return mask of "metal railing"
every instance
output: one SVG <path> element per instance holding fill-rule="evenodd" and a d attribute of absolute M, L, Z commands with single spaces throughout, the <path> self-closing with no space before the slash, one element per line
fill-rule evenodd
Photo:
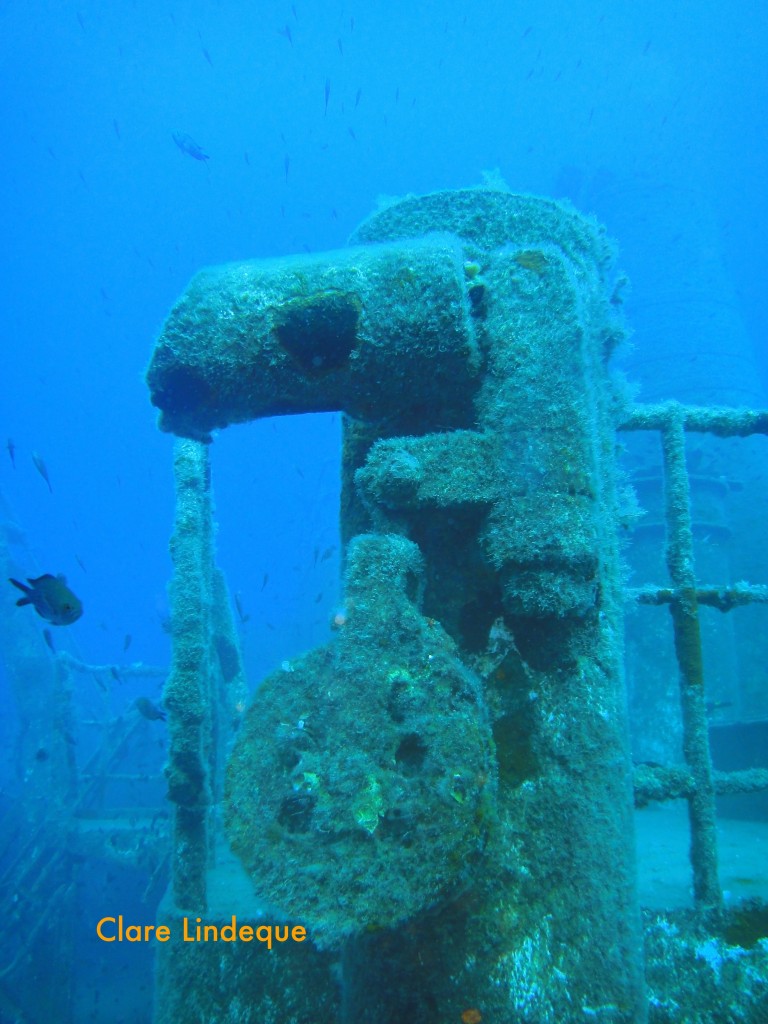
<path fill-rule="evenodd" d="M 700 585 L 696 582 L 689 478 L 685 455 L 685 432 L 692 431 L 723 437 L 745 437 L 756 434 L 768 435 L 768 410 L 686 406 L 674 401 L 633 407 L 618 428 L 624 431 L 659 431 L 662 445 L 666 532 L 666 559 L 672 586 L 646 586 L 628 593 L 641 604 L 670 606 L 680 683 L 684 766 L 643 766 L 635 772 L 635 797 L 637 805 L 683 796 L 688 803 L 694 897 L 697 907 L 712 908 L 722 906 L 722 893 L 719 882 L 715 803 L 716 794 L 768 789 L 768 769 L 726 773 L 713 772 L 705 694 L 699 606 L 706 605 L 724 612 L 739 606 L 768 602 L 768 585 L 753 585 L 742 582 L 732 586 Z"/>

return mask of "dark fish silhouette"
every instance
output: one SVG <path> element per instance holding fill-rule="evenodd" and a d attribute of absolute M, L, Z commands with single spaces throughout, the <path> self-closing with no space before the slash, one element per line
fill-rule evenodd
<path fill-rule="evenodd" d="M 83 611 L 82 603 L 66 584 L 66 577 L 45 574 L 35 579 L 28 579 L 28 586 L 12 578 L 8 581 L 23 592 L 24 596 L 17 601 L 17 606 L 33 605 L 38 614 L 53 625 L 68 625 L 79 619 Z"/>
<path fill-rule="evenodd" d="M 200 145 L 187 134 L 177 132 L 173 132 L 172 137 L 177 146 L 182 152 L 199 161 L 208 161 L 209 155 L 205 153 Z"/>
<path fill-rule="evenodd" d="M 248 622 L 250 617 L 249 615 L 245 613 L 242 603 L 240 592 L 237 592 L 234 598 L 236 609 L 241 623 L 244 624 Z"/>
<path fill-rule="evenodd" d="M 328 104 L 329 100 L 331 87 L 331 83 L 328 77 L 325 82 L 324 93 L 325 106 L 324 107 L 324 114 L 327 115 Z"/>
<path fill-rule="evenodd" d="M 9 437 L 7 440 L 6 446 L 12 465 L 14 469 L 16 468 L 15 459 L 15 453 L 16 447 L 13 439 Z"/>
<path fill-rule="evenodd" d="M 33 451 L 31 456 L 34 465 L 48 486 L 51 493 L 53 493 L 52 487 L 46 465 L 39 453 Z"/>
<path fill-rule="evenodd" d="M 166 721 L 166 713 L 149 699 L 145 697 L 140 697 L 135 700 L 134 705 L 142 716 L 151 721 L 161 720 Z"/>

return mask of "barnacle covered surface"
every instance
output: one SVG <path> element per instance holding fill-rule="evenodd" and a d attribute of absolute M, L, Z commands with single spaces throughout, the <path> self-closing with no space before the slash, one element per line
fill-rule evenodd
<path fill-rule="evenodd" d="M 735 933 L 688 941 L 647 923 L 646 976 L 633 847 L 632 768 L 627 745 L 622 653 L 622 572 L 616 533 L 624 505 L 615 480 L 615 425 L 622 420 L 622 391 L 608 365 L 623 330 L 612 248 L 600 226 L 563 203 L 487 188 L 406 198 L 377 212 L 356 231 L 350 250 L 235 268 L 196 283 L 167 324 L 149 379 L 166 428 L 199 437 L 219 425 L 277 412 L 343 410 L 341 525 L 347 572 L 335 640 L 269 675 L 252 700 L 229 762 L 225 814 L 228 837 L 259 895 L 275 910 L 307 925 L 323 957 L 340 948 L 343 1024 L 457 1020 L 473 1006 L 487 1019 L 555 1024 L 570 1020 L 645 1024 L 650 1006 L 653 1024 L 699 1008 L 697 974 L 721 965 L 723 985 L 706 987 L 715 1012 L 762 1024 L 762 1005 L 734 996 L 735 984 L 764 953 L 758 944 L 742 957 Z M 184 387 L 184 366 L 214 385 L 210 393 Z M 761 916 L 741 922 L 739 936 L 763 927 Z M 301 983 L 286 969 L 286 986 L 295 996 Z M 309 991 L 305 1019 L 315 1019 Z"/>
<path fill-rule="evenodd" d="M 232 846 L 253 878 L 260 895 L 308 924 L 318 945 L 336 945 L 352 933 L 394 925 L 449 897 L 470 879 L 486 840 L 494 809 L 492 741 L 478 678 L 458 659 L 455 645 L 438 624 L 421 616 L 407 591 L 416 588 L 421 561 L 416 546 L 401 537 L 363 536 L 356 540 L 349 558 L 347 620 L 336 641 L 289 663 L 266 679 L 246 715 L 227 771 L 226 824 Z"/>

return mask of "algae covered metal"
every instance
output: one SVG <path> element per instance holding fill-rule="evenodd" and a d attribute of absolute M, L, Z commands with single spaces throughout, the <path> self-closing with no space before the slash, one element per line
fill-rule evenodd
<path fill-rule="evenodd" d="M 495 811 L 493 744 L 479 678 L 461 662 L 454 642 L 437 623 L 422 616 L 407 591 L 421 577 L 421 556 L 413 543 L 398 535 L 363 535 L 351 543 L 347 581 L 347 620 L 337 641 L 288 664 L 261 684 L 254 713 L 248 713 L 229 765 L 224 819 L 234 848 L 265 897 L 310 926 L 316 943 L 337 948 L 350 936 L 400 924 L 466 884 L 468 869 L 482 857 Z"/>
<path fill-rule="evenodd" d="M 635 881 L 631 778 L 624 696 L 614 446 L 620 403 L 607 363 L 623 332 L 613 251 L 600 227 L 564 204 L 489 188 L 405 198 L 373 214 L 341 252 L 231 265 L 199 274 L 173 310 L 158 342 L 147 377 L 162 428 L 202 442 L 216 429 L 259 416 L 336 409 L 346 413 L 341 467 L 346 619 L 335 640 L 271 675 L 254 696 L 229 758 L 223 810 L 228 836 L 262 900 L 306 926 L 315 945 L 303 951 L 317 979 L 328 951 L 341 954 L 340 973 L 328 971 L 322 999 L 338 999 L 334 1018 L 344 1022 L 449 1021 L 478 1006 L 486 1020 L 642 1022 L 646 1017 L 641 931 Z M 313 991 L 301 1009 L 301 980 L 294 955 L 281 978 L 294 1021 L 313 1021 Z M 285 1020 L 267 998 L 252 1005 L 253 1021 Z M 222 984 L 212 953 L 206 984 Z"/>

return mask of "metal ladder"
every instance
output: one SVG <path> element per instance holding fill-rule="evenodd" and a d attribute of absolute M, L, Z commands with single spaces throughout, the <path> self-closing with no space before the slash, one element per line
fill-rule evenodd
<path fill-rule="evenodd" d="M 681 695 L 684 768 L 644 766 L 635 772 L 635 793 L 638 806 L 651 801 L 683 797 L 687 799 L 691 845 L 690 850 L 695 905 L 702 909 L 722 907 L 722 892 L 719 884 L 715 797 L 719 794 L 768 789 L 768 768 L 726 773 L 713 772 L 709 740 L 705 695 L 699 606 L 706 605 L 724 612 L 753 603 L 768 603 L 768 585 L 737 584 L 732 586 L 696 585 L 689 477 L 685 458 L 686 430 L 723 437 L 745 437 L 757 434 L 768 435 L 768 411 L 718 407 L 697 407 L 669 402 L 634 406 L 618 428 L 623 431 L 658 431 L 661 437 L 665 501 L 666 559 L 672 585 L 666 587 L 646 586 L 629 591 L 629 596 L 645 605 L 670 606 Z"/>

